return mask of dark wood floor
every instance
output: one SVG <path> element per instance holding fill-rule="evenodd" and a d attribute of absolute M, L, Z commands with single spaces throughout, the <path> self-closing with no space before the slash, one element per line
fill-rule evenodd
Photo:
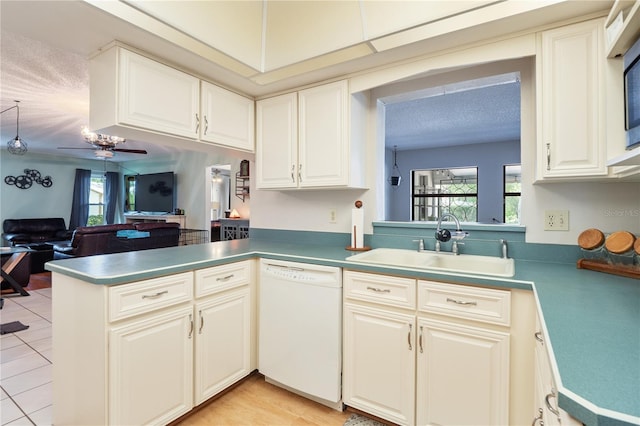
<path fill-rule="evenodd" d="M 36 274 L 31 274 L 29 283 L 27 287 L 26 286 L 27 291 L 31 290 L 35 290 L 45 288 L 51 288 L 51 272 L 43 272 Z"/>
<path fill-rule="evenodd" d="M 24 288 L 28 291 L 30 291 L 47 288 L 51 288 L 51 272 L 41 272 L 43 273 L 31 274 L 30 279 L 28 286 Z M 13 289 L 9 288 L 0 292 L 5 295 L 16 293 Z"/>

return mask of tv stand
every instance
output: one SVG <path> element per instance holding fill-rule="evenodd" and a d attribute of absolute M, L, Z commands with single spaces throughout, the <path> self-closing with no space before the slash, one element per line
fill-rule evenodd
<path fill-rule="evenodd" d="M 180 228 L 186 228 L 186 215 L 174 215 L 166 214 L 162 215 L 142 214 L 126 214 L 124 215 L 126 223 L 149 222 L 175 222 L 180 224 Z"/>

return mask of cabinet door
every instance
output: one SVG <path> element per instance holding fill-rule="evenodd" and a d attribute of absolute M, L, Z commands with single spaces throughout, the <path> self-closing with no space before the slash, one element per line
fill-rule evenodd
<path fill-rule="evenodd" d="M 421 425 L 505 425 L 509 423 L 509 334 L 478 328 L 419 318 L 418 322 L 417 391 L 417 423 Z"/>
<path fill-rule="evenodd" d="M 201 108 L 200 139 L 206 141 L 250 152 L 254 152 L 254 101 L 212 84 L 202 81 L 201 86 Z"/>
<path fill-rule="evenodd" d="M 415 316 L 361 306 L 354 304 L 344 304 L 344 335 L 343 402 L 348 405 L 401 425 L 414 424 L 415 382 Z"/>
<path fill-rule="evenodd" d="M 166 424 L 192 409 L 193 359 L 193 336 L 192 307 L 188 306 L 156 315 L 148 315 L 111 329 L 109 335 L 109 424 L 120 425 L 149 424 Z"/>
<path fill-rule="evenodd" d="M 120 123 L 160 132 L 196 139 L 198 135 L 199 113 L 199 80 L 192 76 L 134 53 L 120 49 L 119 84 L 119 112 L 118 119 Z"/>
<path fill-rule="evenodd" d="M 257 136 L 256 153 L 256 166 L 257 172 L 256 187 L 261 189 L 284 188 L 295 188 L 298 184 L 298 130 L 297 113 L 298 101 L 296 92 L 271 98 L 256 102 L 256 132 Z"/>
<path fill-rule="evenodd" d="M 250 358 L 251 354 L 250 349 L 251 336 L 250 317 L 250 303 L 249 288 L 245 287 L 220 296 L 213 297 L 196 305 L 196 309 L 195 400 L 196 406 L 251 373 Z"/>
<path fill-rule="evenodd" d="M 537 57 L 538 129 L 538 155 L 539 161 L 538 172 L 543 178 L 556 177 L 569 177 L 606 175 L 607 171 L 605 163 L 606 151 L 605 137 L 604 66 L 603 27 L 602 20 L 597 19 L 542 32 L 539 37 L 539 53 Z"/>
<path fill-rule="evenodd" d="M 300 187 L 345 186 L 349 184 L 349 95 L 347 80 L 311 88 L 299 92 L 299 169 Z"/>

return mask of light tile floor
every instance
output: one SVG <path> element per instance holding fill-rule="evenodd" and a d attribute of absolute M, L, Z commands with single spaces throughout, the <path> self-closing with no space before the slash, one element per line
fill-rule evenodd
<path fill-rule="evenodd" d="M 4 307 L 0 312 L 0 323 L 19 321 L 30 327 L 26 330 L 0 336 L 0 421 L 1 425 L 51 425 L 52 411 L 52 338 L 51 315 L 51 288 L 29 291 L 30 296 L 23 297 L 3 294 Z"/>

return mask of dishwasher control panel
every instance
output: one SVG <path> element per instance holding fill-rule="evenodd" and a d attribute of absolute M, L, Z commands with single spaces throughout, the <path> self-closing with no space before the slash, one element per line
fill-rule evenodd
<path fill-rule="evenodd" d="M 281 261 L 262 260 L 261 275 L 273 277 L 290 281 L 294 281 L 302 283 L 330 283 L 337 286 L 341 286 L 342 279 L 340 268 L 320 265 L 306 264 Z"/>

